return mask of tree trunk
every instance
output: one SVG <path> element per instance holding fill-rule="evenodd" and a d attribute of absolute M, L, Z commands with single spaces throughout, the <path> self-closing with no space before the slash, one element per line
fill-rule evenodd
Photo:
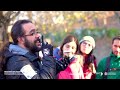
<path fill-rule="evenodd" d="M 10 41 L 9 40 L 8 31 L 7 33 L 8 26 L 9 25 L 5 24 L 1 27 L 3 27 L 3 31 L 2 34 L 3 38 L 2 39 L 3 43 Z"/>

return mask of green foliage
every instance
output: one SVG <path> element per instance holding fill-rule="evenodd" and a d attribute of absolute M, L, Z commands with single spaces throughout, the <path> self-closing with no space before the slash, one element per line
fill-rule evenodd
<path fill-rule="evenodd" d="M 52 34 L 52 37 L 49 35 L 46 37 L 52 38 L 52 39 L 54 43 L 52 44 L 55 46 L 59 46 L 62 42 L 65 37 L 69 34 L 71 34 L 75 35 L 78 39 L 79 40 L 84 36 L 88 35 L 92 36 L 95 40 L 98 39 L 105 37 L 111 38 L 120 34 L 120 31 L 117 29 L 112 28 L 107 30 L 103 28 L 102 29 L 96 28 L 92 29 L 88 29 L 78 30 L 72 30 L 72 31 L 68 33 L 67 31 L 67 33 L 61 30 L 57 32 L 54 32 L 53 36 Z"/>
<path fill-rule="evenodd" d="M 53 43 L 52 43 L 54 46 L 55 47 L 59 46 L 59 44 L 60 46 L 63 40 L 67 34 L 67 33 L 62 30 L 57 31 L 59 32 L 54 32 L 45 34 L 44 37 L 46 38 L 50 38 L 51 39 Z"/>
<path fill-rule="evenodd" d="M 112 29 L 106 30 L 106 35 L 111 38 L 113 38 L 115 36 L 120 35 L 120 30 L 114 28 L 110 28 Z"/>

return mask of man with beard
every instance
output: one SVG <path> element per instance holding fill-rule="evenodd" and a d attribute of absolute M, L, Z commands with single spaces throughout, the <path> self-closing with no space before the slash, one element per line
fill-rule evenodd
<path fill-rule="evenodd" d="M 44 57 L 41 59 L 38 55 L 38 53 L 41 49 L 41 43 L 39 39 L 40 35 L 41 34 L 37 33 L 35 25 L 30 21 L 28 20 L 18 20 L 13 26 L 11 30 L 11 36 L 13 40 L 13 43 L 7 43 L 2 50 L 2 54 L 1 52 L 2 59 L 0 61 L 4 63 L 5 64 L 4 69 L 4 74 L 6 77 L 6 79 L 55 79 L 56 75 L 56 65 L 55 60 L 52 56 L 48 56 Z"/>
<path fill-rule="evenodd" d="M 102 59 L 99 63 L 97 68 L 96 79 L 120 79 L 120 36 L 117 36 L 113 38 L 112 43 L 112 51 L 109 56 Z"/>

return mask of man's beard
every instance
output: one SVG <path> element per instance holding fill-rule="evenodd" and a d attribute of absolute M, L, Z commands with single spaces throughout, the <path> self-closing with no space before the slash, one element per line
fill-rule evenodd
<path fill-rule="evenodd" d="M 42 49 L 36 46 L 36 41 L 37 43 L 38 39 L 36 40 L 32 43 L 25 38 L 25 41 L 24 45 L 29 51 L 33 53 L 38 52 Z"/>

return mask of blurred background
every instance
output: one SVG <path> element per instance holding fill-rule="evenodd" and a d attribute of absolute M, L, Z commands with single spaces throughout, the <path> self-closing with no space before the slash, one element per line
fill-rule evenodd
<path fill-rule="evenodd" d="M 95 39 L 96 43 L 96 47 L 94 51 L 94 53 L 97 58 L 97 63 L 105 56 L 110 54 L 111 48 L 111 42 L 113 37 L 119 35 L 120 35 L 120 11 L 0 11 L 0 47 L 7 41 L 12 41 L 11 37 L 10 36 L 11 28 L 13 24 L 16 20 L 23 19 L 29 19 L 33 21 L 34 24 L 35 22 L 38 31 L 40 31 L 44 36 L 46 41 L 54 46 L 54 48 L 60 45 L 63 40 L 66 36 L 68 34 L 74 34 L 78 39 L 79 41 L 83 36 L 88 35 L 90 35 Z"/>

